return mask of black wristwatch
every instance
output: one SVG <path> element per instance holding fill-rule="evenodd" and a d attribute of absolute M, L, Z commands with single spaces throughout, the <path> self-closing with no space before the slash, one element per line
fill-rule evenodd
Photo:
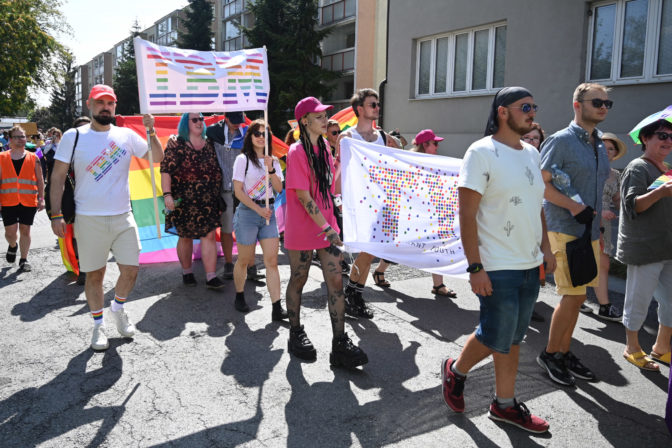
<path fill-rule="evenodd" d="M 471 273 L 476 273 L 482 270 L 483 270 L 483 265 L 480 263 L 471 263 L 466 270 L 466 272 Z"/>
<path fill-rule="evenodd" d="M 271 175 L 276 173 L 276 169 L 274 167 L 273 170 L 268 172 L 270 176 Z"/>

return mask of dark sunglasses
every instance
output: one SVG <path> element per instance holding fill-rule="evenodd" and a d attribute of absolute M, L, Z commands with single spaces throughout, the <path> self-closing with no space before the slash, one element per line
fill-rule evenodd
<path fill-rule="evenodd" d="M 340 134 L 342 132 L 339 128 L 339 130 L 331 131 L 331 135 L 335 136 Z"/>
<path fill-rule="evenodd" d="M 375 109 L 381 107 L 381 103 L 379 102 L 373 102 L 369 104 L 368 105 L 373 109 Z"/>
<path fill-rule="evenodd" d="M 613 101 L 611 100 L 604 100 L 596 98 L 595 99 L 587 100 L 581 100 L 581 102 L 585 102 L 590 101 L 593 107 L 596 108 L 600 108 L 604 105 L 607 109 L 611 109 L 613 105 Z"/>
<path fill-rule="evenodd" d="M 520 106 L 508 106 L 510 107 L 519 109 L 524 113 L 528 113 L 533 110 L 536 113 L 538 109 L 538 105 L 534 104 L 526 103 L 524 103 Z"/>
<path fill-rule="evenodd" d="M 198 117 L 196 118 L 192 118 L 190 119 L 192 123 L 198 123 L 199 121 L 202 122 L 204 121 L 204 117 Z"/>
<path fill-rule="evenodd" d="M 254 130 L 256 131 L 252 131 L 252 135 L 257 138 L 263 137 L 265 133 L 260 131 Z M 271 137 L 271 133 L 269 131 L 269 137 Z"/>
<path fill-rule="evenodd" d="M 654 133 L 656 134 L 656 135 L 660 141 L 664 141 L 668 139 L 668 138 L 672 140 L 672 133 L 668 133 L 660 131 L 658 131 Z"/>

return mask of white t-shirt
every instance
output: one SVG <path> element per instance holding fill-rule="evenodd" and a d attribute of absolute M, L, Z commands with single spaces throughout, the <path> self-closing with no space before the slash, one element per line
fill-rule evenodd
<path fill-rule="evenodd" d="M 148 148 L 146 141 L 130 129 L 113 126 L 106 132 L 97 132 L 92 130 L 89 125 L 78 127 L 79 135 L 73 162 L 75 174 L 75 201 L 77 214 L 95 216 L 119 215 L 131 211 L 129 181 L 129 173 L 131 156 L 143 157 Z M 55 159 L 69 164 L 77 130 L 73 127 L 64 134 L 55 154 Z"/>
<path fill-rule="evenodd" d="M 247 165 L 247 176 L 245 173 L 247 158 L 244 154 L 240 154 L 235 159 L 233 167 L 233 175 L 232 179 L 243 183 L 244 190 L 248 196 L 254 200 L 264 200 L 266 195 L 265 170 L 263 167 L 263 159 L 258 160 L 262 167 L 260 168 L 250 161 Z M 283 174 L 278 160 L 273 160 L 273 167 L 282 182 Z M 270 197 L 274 196 L 272 190 Z"/>
<path fill-rule="evenodd" d="M 478 243 L 482 263 L 486 270 L 521 270 L 534 268 L 542 263 L 544 255 L 541 251 L 542 229 L 540 217 L 544 192 L 544 185 L 540 168 L 540 155 L 534 147 L 526 143 L 522 143 L 524 149 L 518 150 L 498 142 L 488 136 L 473 143 L 466 152 L 460 172 L 458 186 L 474 190 L 482 195 L 477 214 Z"/>

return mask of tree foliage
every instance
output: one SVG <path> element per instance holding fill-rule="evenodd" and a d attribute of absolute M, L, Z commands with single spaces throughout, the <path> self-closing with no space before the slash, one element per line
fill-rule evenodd
<path fill-rule="evenodd" d="M 59 83 L 53 88 L 51 96 L 51 105 L 48 107 L 53 125 L 64 131 L 72 126 L 73 121 L 77 117 L 76 102 L 76 94 L 75 79 L 76 67 L 73 67 L 74 57 L 69 51 L 63 53 L 59 62 L 59 69 L 61 73 L 61 78 Z"/>
<path fill-rule="evenodd" d="M 123 115 L 133 115 L 140 112 L 137 74 L 133 38 L 139 35 L 140 28 L 136 20 L 136 22 L 131 31 L 131 35 L 128 41 L 124 43 L 124 52 L 121 60 L 114 75 L 113 86 L 117 99 L 116 113 Z"/>
<path fill-rule="evenodd" d="M 271 86 L 268 106 L 271 125 L 278 135 L 289 129 L 286 121 L 293 118 L 294 107 L 299 100 L 307 96 L 326 97 L 334 88 L 326 83 L 339 77 L 338 73 L 324 70 L 317 63 L 322 56 L 320 42 L 329 34 L 330 30 L 317 29 L 318 0 L 258 0 L 253 3 L 248 3 L 248 7 L 255 17 L 255 25 L 251 28 L 242 28 L 252 48 L 266 46 L 269 64 L 269 74 Z"/>
<path fill-rule="evenodd" d="M 0 0 L 0 15 L 2 22 L 0 29 L 0 86 L 0 115 L 14 115 L 28 100 L 28 92 L 31 87 L 43 88 L 51 84 L 56 74 L 55 68 L 49 63 L 51 58 L 63 49 L 54 37 L 55 33 L 70 31 L 59 9 L 61 0 Z"/>
<path fill-rule="evenodd" d="M 29 112 L 27 116 L 28 120 L 35 123 L 39 129 L 46 130 L 53 126 L 55 126 L 52 115 L 48 107 L 38 107 Z M 65 130 L 62 127 L 61 130 Z"/>
<path fill-rule="evenodd" d="M 191 0 L 189 6 L 186 11 L 186 19 L 182 22 L 186 31 L 178 31 L 178 38 L 177 45 L 179 48 L 204 51 L 212 50 L 212 42 L 213 34 L 211 29 L 213 17 L 213 12 L 211 3 L 206 0 Z"/>

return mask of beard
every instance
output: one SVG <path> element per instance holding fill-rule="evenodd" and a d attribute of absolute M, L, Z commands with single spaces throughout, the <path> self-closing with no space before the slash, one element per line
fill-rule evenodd
<path fill-rule="evenodd" d="M 102 115 L 98 114 L 100 115 L 95 115 L 94 114 L 93 119 L 101 125 L 105 126 L 110 124 L 114 122 L 114 118 L 111 114 L 107 115 Z"/>
<path fill-rule="evenodd" d="M 528 125 L 526 122 L 525 126 L 519 126 L 513 119 L 512 115 L 509 115 L 508 119 L 507 117 L 507 126 L 515 132 L 521 135 L 521 136 L 526 134 L 532 130 L 532 125 L 531 121 Z"/>

